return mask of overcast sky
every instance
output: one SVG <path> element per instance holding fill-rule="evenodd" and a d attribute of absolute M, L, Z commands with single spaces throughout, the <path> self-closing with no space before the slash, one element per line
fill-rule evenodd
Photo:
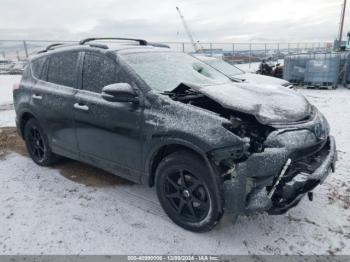
<path fill-rule="evenodd" d="M 56 39 L 75 40 L 87 36 L 114 36 L 137 37 L 155 41 L 188 41 L 179 17 L 175 7 L 179 6 L 183 13 L 196 40 L 202 41 L 241 42 L 254 41 L 258 42 L 271 41 L 333 41 L 337 34 L 342 0 L 215 0 L 90 0 L 0 0 L 0 39 Z M 350 28 L 350 20 L 346 19 L 345 34 Z"/>

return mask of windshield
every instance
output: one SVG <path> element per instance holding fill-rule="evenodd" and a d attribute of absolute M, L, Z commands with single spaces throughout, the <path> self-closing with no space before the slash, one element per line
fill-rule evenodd
<path fill-rule="evenodd" d="M 126 61 L 147 84 L 153 89 L 160 92 L 172 91 L 173 90 L 182 83 L 197 85 L 214 85 L 228 83 L 232 81 L 229 78 L 206 64 L 184 53 L 170 52 L 149 52 L 147 53 L 141 53 L 123 54 L 122 56 Z"/>
<path fill-rule="evenodd" d="M 206 63 L 218 70 L 224 74 L 228 76 L 233 76 L 238 75 L 246 73 L 245 72 L 234 66 L 222 60 L 216 59 L 212 59 L 204 62 Z"/>

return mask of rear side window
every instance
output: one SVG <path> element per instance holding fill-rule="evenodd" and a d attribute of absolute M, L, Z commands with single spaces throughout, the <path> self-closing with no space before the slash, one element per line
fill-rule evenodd
<path fill-rule="evenodd" d="M 94 92 L 99 93 L 101 92 L 103 87 L 112 84 L 116 82 L 116 66 L 113 60 L 109 58 L 89 53 L 86 53 L 84 57 L 83 72 L 82 79 L 83 89 Z"/>
<path fill-rule="evenodd" d="M 31 67 L 33 76 L 36 78 L 41 80 L 45 80 L 44 73 L 45 63 L 47 59 L 45 58 L 47 57 L 41 57 L 43 58 L 36 59 L 36 60 L 32 62 Z"/>
<path fill-rule="evenodd" d="M 28 79 L 31 79 L 32 75 L 30 68 L 30 67 L 28 64 L 24 69 L 22 76 L 21 82 L 22 82 Z"/>
<path fill-rule="evenodd" d="M 50 59 L 48 71 L 48 80 L 49 82 L 70 87 L 76 87 L 77 71 L 78 56 L 78 52 L 67 52 L 69 53 L 64 53 L 52 55 Z"/>

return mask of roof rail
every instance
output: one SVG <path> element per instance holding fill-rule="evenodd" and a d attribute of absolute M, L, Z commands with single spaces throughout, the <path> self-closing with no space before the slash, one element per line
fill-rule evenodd
<path fill-rule="evenodd" d="M 37 52 L 38 54 L 48 52 L 46 51 L 53 50 L 53 48 L 59 46 L 64 45 L 64 43 L 56 43 L 48 45 L 45 49 Z"/>
<path fill-rule="evenodd" d="M 53 44 L 52 44 L 46 47 L 46 51 L 52 50 L 53 48 L 59 46 L 64 45 L 64 43 L 55 43 Z"/>
<path fill-rule="evenodd" d="M 107 45 L 102 44 L 98 43 L 92 43 L 88 45 L 91 47 L 92 47 L 104 49 L 109 49 Z"/>
<path fill-rule="evenodd" d="M 140 45 L 145 46 L 147 45 L 147 41 L 142 39 L 125 38 L 121 38 L 107 37 L 97 37 L 95 38 L 90 38 L 84 39 L 79 42 L 80 45 L 84 45 L 85 43 L 97 40 L 121 40 L 134 41 L 139 42 Z"/>
<path fill-rule="evenodd" d="M 170 46 L 166 44 L 162 43 L 150 42 L 148 42 L 148 45 L 156 47 L 167 48 L 171 49 L 170 48 Z"/>

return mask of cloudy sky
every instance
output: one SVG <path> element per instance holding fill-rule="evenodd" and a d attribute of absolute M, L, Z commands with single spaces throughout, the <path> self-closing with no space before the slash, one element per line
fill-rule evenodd
<path fill-rule="evenodd" d="M 202 41 L 240 42 L 253 41 L 257 42 L 272 41 L 332 41 L 337 35 L 342 0 L 215 0 L 92 0 L 0 0 L 0 39 L 42 39 L 55 40 L 59 39 L 74 40 L 87 36 L 115 36 L 138 37 L 156 41 L 188 41 L 175 7 L 179 5 L 196 39 Z M 345 31 L 350 30 L 350 19 L 346 19 Z"/>

